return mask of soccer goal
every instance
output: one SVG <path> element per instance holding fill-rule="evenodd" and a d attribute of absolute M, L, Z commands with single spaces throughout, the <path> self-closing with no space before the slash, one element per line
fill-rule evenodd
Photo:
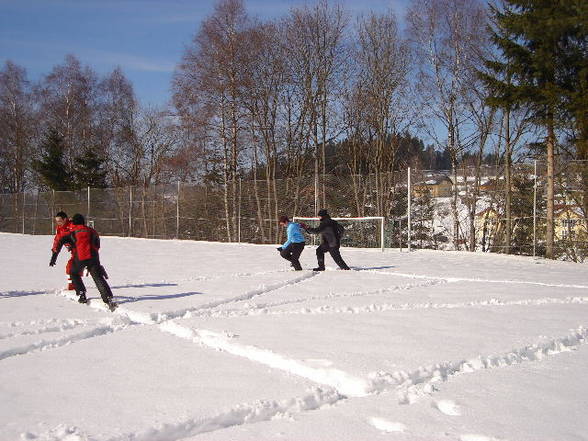
<path fill-rule="evenodd" d="M 342 246 L 367 248 L 371 247 L 376 248 L 380 248 L 383 252 L 385 248 L 384 235 L 384 227 L 385 217 L 374 216 L 372 217 L 334 217 L 331 219 L 335 220 L 345 228 L 345 232 L 341 240 Z M 292 218 L 294 222 L 302 222 L 312 227 L 318 226 L 320 219 L 317 217 L 303 217 L 295 216 Z"/>

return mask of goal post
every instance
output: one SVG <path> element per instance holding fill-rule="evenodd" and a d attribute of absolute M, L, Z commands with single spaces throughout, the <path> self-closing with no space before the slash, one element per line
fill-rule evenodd
<path fill-rule="evenodd" d="M 360 243 L 363 241 L 373 242 L 372 238 L 377 242 L 377 246 L 383 252 L 385 249 L 385 236 L 384 232 L 385 218 L 382 216 L 370 216 L 366 217 L 333 217 L 332 219 L 340 223 L 345 229 L 345 233 L 343 242 L 356 240 Z M 321 218 L 315 217 L 305 217 L 295 216 L 291 219 L 295 222 L 312 222 L 318 224 Z"/>

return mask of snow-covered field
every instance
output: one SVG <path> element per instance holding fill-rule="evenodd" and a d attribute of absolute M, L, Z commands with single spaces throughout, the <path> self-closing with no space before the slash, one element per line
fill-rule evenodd
<path fill-rule="evenodd" d="M 557 441 L 588 440 L 588 297 L 587 265 L 510 256 L 426 251 L 408 252 L 344 249 L 342 254 L 354 271 L 337 271 L 327 256 L 328 272 L 292 271 L 272 246 L 103 238 L 101 256 L 120 306 L 114 314 L 107 311 L 88 277 L 90 306 L 78 305 L 72 295 L 61 292 L 67 255 L 62 253 L 56 267 L 49 268 L 51 236 L 0 235 L 0 440 L 76 441 L 277 440 L 364 440 Z M 301 258 L 304 268 L 312 268 L 316 262 L 313 248 L 307 247 Z"/>

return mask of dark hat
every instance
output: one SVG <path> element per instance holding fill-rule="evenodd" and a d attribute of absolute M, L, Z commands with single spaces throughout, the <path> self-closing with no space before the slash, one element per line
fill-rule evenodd
<path fill-rule="evenodd" d="M 323 217 L 328 216 L 328 213 L 326 209 L 322 209 L 318 211 L 318 217 Z"/>
<path fill-rule="evenodd" d="M 85 225 L 85 219 L 83 215 L 78 213 L 74 214 L 71 220 L 74 225 Z"/>
<path fill-rule="evenodd" d="M 68 217 L 66 213 L 64 211 L 60 211 L 54 216 L 57 217 L 61 217 L 62 219 L 66 219 Z"/>
<path fill-rule="evenodd" d="M 288 216 L 283 215 L 279 217 L 279 223 L 288 223 L 289 221 L 289 220 Z"/>

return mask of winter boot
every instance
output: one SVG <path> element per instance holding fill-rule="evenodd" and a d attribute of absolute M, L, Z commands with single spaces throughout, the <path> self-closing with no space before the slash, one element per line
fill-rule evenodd
<path fill-rule="evenodd" d="M 320 271 L 325 271 L 325 267 L 315 267 L 317 268 L 313 268 L 313 271 L 317 272 Z"/>
<path fill-rule="evenodd" d="M 118 306 L 118 304 L 111 298 L 107 301 L 109 302 L 105 302 L 106 305 L 112 313 Z"/>
<path fill-rule="evenodd" d="M 84 304 L 88 302 L 85 292 L 81 292 L 79 295 L 78 302 Z"/>

